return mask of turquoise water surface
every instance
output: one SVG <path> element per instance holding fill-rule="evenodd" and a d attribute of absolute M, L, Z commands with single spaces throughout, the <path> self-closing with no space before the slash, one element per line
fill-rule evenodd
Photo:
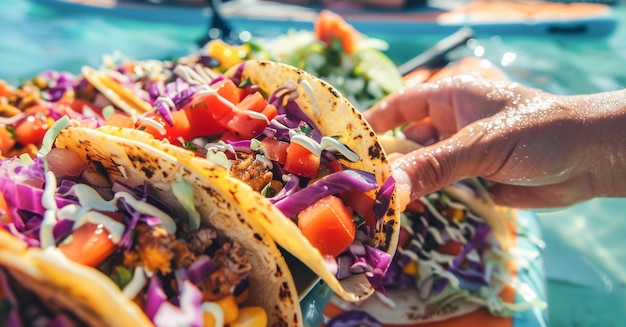
<path fill-rule="evenodd" d="M 165 24 L 157 21 L 141 21 L 76 12 L 61 12 L 23 0 L 0 0 L 0 78 L 15 84 L 46 69 L 67 70 L 78 74 L 81 65 L 99 66 L 102 55 L 118 51 L 129 57 L 139 59 L 163 59 L 186 54 L 196 49 L 196 41 L 204 31 L 204 25 L 182 26 Z M 548 287 L 549 314 L 551 326 L 624 326 L 626 319 L 626 248 L 624 238 L 626 231 L 626 199 L 596 199 L 566 209 L 538 212 L 545 242 L 544 258 Z M 621 23 L 613 36 L 599 39 L 491 36 L 478 38 L 468 47 L 454 51 L 452 58 L 470 55 L 486 58 L 501 67 L 513 80 L 560 94 L 588 93 L 626 88 L 626 7 L 614 7 Z M 411 39 L 399 39 L 381 34 L 390 44 L 389 54 L 396 62 L 400 63 L 419 53 L 440 39 L 443 35 L 421 35 Z"/>

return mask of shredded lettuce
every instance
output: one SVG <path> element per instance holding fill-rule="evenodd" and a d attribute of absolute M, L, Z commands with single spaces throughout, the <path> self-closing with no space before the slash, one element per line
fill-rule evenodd
<path fill-rule="evenodd" d="M 172 183 L 172 192 L 173 194 L 188 213 L 189 227 L 189 231 L 194 231 L 198 229 L 200 225 L 200 215 L 197 210 L 195 206 L 194 197 L 194 188 L 192 184 L 186 181 L 182 180 L 178 180 Z"/>
<path fill-rule="evenodd" d="M 52 149 L 54 142 L 61 131 L 65 128 L 69 126 L 71 122 L 69 116 L 64 116 L 54 122 L 54 123 L 48 130 L 45 134 L 42 143 L 42 145 L 37 154 L 37 156 L 43 158 Z"/>

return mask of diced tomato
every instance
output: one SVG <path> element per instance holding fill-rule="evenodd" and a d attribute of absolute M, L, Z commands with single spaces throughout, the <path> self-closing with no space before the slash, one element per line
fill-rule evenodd
<path fill-rule="evenodd" d="M 233 110 L 235 104 L 240 103 L 244 90 L 240 89 L 232 80 L 226 79 L 213 84 L 211 87 L 216 90 L 216 93 L 203 95 L 198 96 L 182 109 L 186 114 L 190 125 L 191 130 L 190 134 L 194 137 L 219 134 L 224 132 L 227 124 L 235 114 Z"/>
<path fill-rule="evenodd" d="M 12 222 L 12 218 L 10 213 L 8 207 L 6 200 L 3 194 L 1 192 L 0 195 L 0 222 L 5 223 L 10 223 Z"/>
<path fill-rule="evenodd" d="M 189 123 L 185 113 L 181 111 L 173 112 L 172 113 L 173 126 L 169 126 L 162 116 L 156 113 L 147 114 L 145 118 L 137 122 L 136 129 L 142 130 L 153 135 L 157 139 L 167 139 L 172 143 L 180 145 L 179 138 L 186 136 L 185 131 L 189 129 Z"/>
<path fill-rule="evenodd" d="M 314 246 L 320 251 L 322 255 L 330 255 L 334 257 L 346 249 L 353 241 L 355 236 L 356 230 L 353 220 L 352 209 L 343 204 L 342 200 L 334 196 L 326 196 L 298 214 L 298 227 L 311 243 Z"/>
<path fill-rule="evenodd" d="M 268 159 L 279 162 L 282 166 L 285 163 L 287 155 L 287 148 L 289 147 L 289 143 L 270 138 L 268 137 L 261 140 L 261 147 L 264 154 Z"/>
<path fill-rule="evenodd" d="M 8 129 L 6 125 L 0 125 L 0 156 L 3 155 L 7 154 L 15 145 L 16 141 L 14 136 Z"/>
<path fill-rule="evenodd" d="M 68 107 L 73 111 L 77 113 L 84 114 L 86 110 L 90 110 L 99 116 L 102 116 L 102 108 L 91 103 L 85 100 L 79 99 L 62 99 L 55 104 L 62 110 L 58 110 L 62 113 L 66 112 L 62 109 L 64 105 Z"/>
<path fill-rule="evenodd" d="M 437 252 L 448 255 L 456 256 L 457 255 L 461 252 L 463 247 L 463 243 L 456 241 L 448 241 L 448 242 L 442 245 L 437 248 Z"/>
<path fill-rule="evenodd" d="M 114 112 L 110 117 L 105 120 L 104 125 L 120 127 L 129 128 L 133 128 L 135 127 L 135 123 L 131 117 L 125 114 L 120 113 L 118 112 Z"/>
<path fill-rule="evenodd" d="M 117 246 L 111 239 L 109 231 L 105 228 L 103 224 L 97 224 L 88 222 L 73 231 L 68 242 L 59 245 L 59 249 L 70 259 L 76 262 L 89 266 L 95 267 L 114 252 Z"/>
<path fill-rule="evenodd" d="M 15 127 L 16 141 L 23 145 L 33 144 L 40 145 L 46 132 L 52 125 L 55 122 L 52 118 L 44 116 L 34 115 L 30 115 L 18 125 Z"/>
<path fill-rule="evenodd" d="M 277 114 L 277 110 L 275 106 L 268 104 L 266 100 L 261 93 L 255 92 L 245 97 L 237 106 L 240 111 L 233 116 L 227 123 L 226 126 L 230 131 L 237 132 L 242 138 L 247 139 L 255 137 L 262 133 L 264 129 L 268 126 L 271 119 L 275 118 Z M 252 116 L 252 112 L 261 113 L 265 118 Z"/>
<path fill-rule="evenodd" d="M 317 39 L 328 44 L 332 44 L 333 39 L 338 38 L 345 53 L 350 54 L 354 53 L 358 47 L 358 40 L 360 36 L 357 30 L 343 19 L 340 15 L 328 10 L 322 10 L 318 16 L 314 24 L 314 30 Z"/>
<path fill-rule="evenodd" d="M 330 173 L 338 172 L 343 170 L 343 166 L 339 160 L 331 160 L 327 165 L 328 168 Z"/>
<path fill-rule="evenodd" d="M 49 116 L 50 114 L 50 107 L 47 106 L 49 105 L 45 105 L 42 103 L 38 103 L 36 104 L 31 106 L 25 109 L 24 112 L 25 115 L 34 115 L 36 114 L 40 116 Z"/>
<path fill-rule="evenodd" d="M 405 228 L 400 228 L 399 235 L 398 246 L 403 249 L 407 249 L 410 243 L 412 236 L 410 232 Z"/>
<path fill-rule="evenodd" d="M 340 197 L 346 205 L 350 207 L 355 211 L 364 217 L 366 225 L 375 228 L 377 223 L 377 219 L 374 210 L 375 199 L 360 191 L 349 190 L 341 192 Z"/>
<path fill-rule="evenodd" d="M 0 80 L 0 97 L 8 97 L 13 91 L 13 87 L 9 85 L 6 81 Z"/>
<path fill-rule="evenodd" d="M 317 175 L 320 163 L 320 157 L 316 155 L 301 145 L 295 142 L 291 142 L 287 149 L 287 154 L 285 162 L 284 169 L 289 172 L 302 177 L 315 178 Z"/>
<path fill-rule="evenodd" d="M 418 213 L 424 212 L 426 209 L 425 205 L 420 200 L 416 200 L 412 202 L 411 202 L 407 205 L 406 210 L 411 212 Z"/>
<path fill-rule="evenodd" d="M 197 136 L 218 134 L 224 131 L 223 125 L 216 117 L 229 114 L 232 110 L 230 107 L 220 101 L 217 94 L 200 96 L 189 105 L 183 109 L 191 128 L 193 126 L 193 132 L 191 133 Z"/>
<path fill-rule="evenodd" d="M 231 79 L 225 79 L 210 85 L 223 99 L 235 104 L 240 102 L 243 96 L 244 90 L 238 87 Z M 212 97 L 211 94 L 206 94 L 208 95 L 198 96 L 190 103 L 181 109 L 183 110 L 199 106 L 203 108 L 211 109 L 215 105 L 219 103 L 219 99 L 216 97 Z"/>

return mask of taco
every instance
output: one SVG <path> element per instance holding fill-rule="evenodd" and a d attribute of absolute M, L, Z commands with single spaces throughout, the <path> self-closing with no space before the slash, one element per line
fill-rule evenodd
<path fill-rule="evenodd" d="M 453 184 L 423 197 L 408 206 L 401 216 L 401 228 L 398 249 L 382 282 L 385 290 L 359 303 L 350 303 L 336 297 L 331 300 L 324 313 L 331 318 L 326 326 L 333 327 L 363 324 L 367 326 L 413 326 L 437 323 L 436 326 L 470 325 L 510 326 L 510 317 L 521 312 L 544 308 L 545 304 L 534 291 L 534 286 L 519 281 L 517 262 L 535 259 L 536 251 L 526 258 L 527 251 L 516 249 L 517 238 L 525 237 L 524 227 L 517 223 L 515 215 L 508 215 L 509 210 L 494 205 L 480 179 L 468 179 Z M 386 148 L 394 148 L 404 153 L 419 146 L 411 141 L 384 136 L 382 142 Z"/>
<path fill-rule="evenodd" d="M 297 291 L 285 259 L 270 237 L 236 201 L 237 184 L 211 183 L 205 178 L 208 173 L 223 174 L 224 168 L 206 162 L 201 173 L 185 165 L 189 152 L 151 139 L 148 134 L 139 131 L 119 129 L 120 135 L 78 126 L 69 126 L 60 131 L 51 149 L 43 148 L 35 159 L 14 158 L 1 161 L 0 168 L 1 211 L 0 284 L 8 307 L 7 321 L 24 325 L 47 325 L 58 321 L 72 325 L 115 326 L 229 325 L 236 326 L 300 326 L 302 321 Z M 146 146 L 152 140 L 160 146 Z"/>
<path fill-rule="evenodd" d="M 153 111 L 134 115 L 132 127 L 144 131 L 165 142 L 187 149 L 196 156 L 189 166 L 202 167 L 204 161 L 228 169 L 228 177 L 216 182 L 240 185 L 241 192 L 254 192 L 256 200 L 238 204 L 246 209 L 256 210 L 255 219 L 277 243 L 316 273 L 340 296 L 349 301 L 357 301 L 369 296 L 377 288 L 395 250 L 399 228 L 395 185 L 386 156 L 371 128 L 349 101 L 329 84 L 297 68 L 269 61 L 246 61 L 222 75 L 206 69 L 198 63 L 172 65 L 172 74 L 160 93 L 151 88 Z M 106 76 L 107 84 L 96 84 L 97 89 L 114 92 L 123 84 L 113 84 L 115 75 L 102 70 L 85 69 L 83 73 L 92 74 L 86 79 L 97 82 Z"/>

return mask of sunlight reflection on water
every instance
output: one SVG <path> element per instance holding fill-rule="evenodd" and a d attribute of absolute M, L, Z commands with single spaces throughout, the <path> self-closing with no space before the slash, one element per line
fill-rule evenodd
<path fill-rule="evenodd" d="M 0 9 L 3 13 L 0 22 L 0 63 L 0 78 L 15 84 L 46 69 L 67 70 L 78 74 L 81 65 L 99 66 L 102 55 L 120 51 L 129 57 L 139 59 L 164 59 L 186 54 L 195 49 L 195 43 L 204 31 L 204 27 L 178 26 L 118 19 L 105 19 L 98 16 L 56 12 L 33 5 L 26 1 L 0 0 Z M 553 326 L 588 325 L 612 326 L 626 317 L 626 247 L 623 240 L 626 229 L 626 199 L 598 199 L 565 209 L 539 213 L 546 245 L 545 255 L 546 271 L 549 282 L 550 317 Z M 511 38 L 493 37 L 475 40 L 472 46 L 452 53 L 452 59 L 468 55 L 484 58 L 502 67 L 512 80 L 560 94 L 588 93 L 623 88 L 626 84 L 623 64 L 626 60 L 626 27 L 622 23 L 615 35 L 607 39 L 566 41 L 537 38 Z M 414 40 L 389 40 L 391 47 L 389 54 L 397 63 L 401 63 L 424 50 L 441 37 L 424 35 Z M 618 13 L 622 22 L 626 22 L 626 8 L 619 7 Z"/>

